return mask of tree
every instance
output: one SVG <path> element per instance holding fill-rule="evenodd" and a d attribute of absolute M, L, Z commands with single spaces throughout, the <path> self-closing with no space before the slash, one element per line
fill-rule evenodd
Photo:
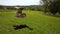
<path fill-rule="evenodd" d="M 45 10 L 45 12 L 49 11 L 51 13 L 55 15 L 58 11 L 59 14 L 60 10 L 60 0 L 42 0 L 44 4 Z"/>

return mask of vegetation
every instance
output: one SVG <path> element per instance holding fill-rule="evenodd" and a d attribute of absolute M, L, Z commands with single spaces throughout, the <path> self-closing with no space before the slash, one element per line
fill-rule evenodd
<path fill-rule="evenodd" d="M 44 15 L 42 12 L 34 11 L 30 11 L 32 10 L 29 11 L 24 11 L 26 10 L 22 11 L 27 14 L 27 17 L 23 18 L 17 18 L 15 17 L 16 13 L 16 11 L 9 10 L 11 11 L 7 12 L 0 12 L 0 34 L 60 34 L 60 18 L 57 17 Z M 26 28 L 25 29 L 17 30 L 17 31 L 13 29 L 13 25 L 15 24 L 27 24 L 28 26 L 33 28 L 33 30 L 30 30 Z"/>
<path fill-rule="evenodd" d="M 41 11 L 43 10 L 43 6 L 39 5 L 34 5 L 28 6 L 6 6 L 0 5 L 1 8 L 0 8 L 1 9 L 3 9 L 4 6 L 5 9 L 12 10 L 16 10 L 16 8 L 14 7 L 23 7 L 25 11 L 26 10 L 30 10 Z M 3 7 L 1 7 L 1 6 L 2 6 Z"/>
<path fill-rule="evenodd" d="M 60 0 L 41 0 L 43 1 L 43 5 L 38 5 L 24 6 L 6 6 L 0 5 L 0 34 L 60 34 L 60 20 L 59 16 L 55 16 L 55 14 L 60 14 Z M 26 13 L 26 17 L 22 18 L 16 18 L 16 11 L 17 11 L 15 7 L 23 7 L 24 8 L 23 13 Z M 26 28 L 18 30 L 14 30 L 13 25 L 15 24 L 25 24 L 34 29 L 32 30 L 30 30 Z M 48 11 L 48 14 L 44 14 L 43 12 L 47 13 Z M 48 15 L 49 13 L 52 14 L 54 15 Z"/>
<path fill-rule="evenodd" d="M 60 15 L 60 0 L 42 0 L 44 4 L 45 8 L 45 13 L 48 12 L 52 13 L 54 15 L 58 12 Z"/>

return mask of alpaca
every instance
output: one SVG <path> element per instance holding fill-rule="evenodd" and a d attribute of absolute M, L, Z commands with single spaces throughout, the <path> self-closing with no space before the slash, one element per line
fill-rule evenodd
<path fill-rule="evenodd" d="M 27 29 L 34 30 L 28 26 L 24 24 L 20 24 L 22 25 L 13 25 L 14 29 L 16 30 L 24 28 L 29 28 Z"/>

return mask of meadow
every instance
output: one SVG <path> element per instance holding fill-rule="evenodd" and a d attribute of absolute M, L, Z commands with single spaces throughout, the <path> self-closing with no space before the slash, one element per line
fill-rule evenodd
<path fill-rule="evenodd" d="M 23 18 L 18 18 L 14 17 L 16 16 L 16 11 L 2 12 L 0 12 L 0 34 L 60 34 L 60 18 L 59 17 L 49 16 L 51 15 L 46 15 L 43 13 L 38 11 L 34 11 L 28 10 L 26 12 L 26 10 L 22 12 L 26 13 L 27 16 Z M 32 30 L 30 30 L 26 28 L 17 30 L 14 30 L 13 27 L 14 24 L 25 24 L 34 29 Z"/>

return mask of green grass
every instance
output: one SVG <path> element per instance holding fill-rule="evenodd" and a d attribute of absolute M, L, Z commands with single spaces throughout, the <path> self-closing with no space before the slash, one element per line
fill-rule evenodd
<path fill-rule="evenodd" d="M 25 12 L 27 16 L 24 18 L 17 18 L 15 17 L 16 13 L 17 12 L 12 11 L 14 12 L 0 12 L 0 34 L 60 34 L 60 18 L 51 16 L 44 15 L 44 14 L 37 11 L 22 11 Z M 33 30 L 31 30 L 27 29 L 27 28 L 15 31 L 13 28 L 14 23 L 15 24 L 27 24 L 28 26 L 33 28 Z"/>

